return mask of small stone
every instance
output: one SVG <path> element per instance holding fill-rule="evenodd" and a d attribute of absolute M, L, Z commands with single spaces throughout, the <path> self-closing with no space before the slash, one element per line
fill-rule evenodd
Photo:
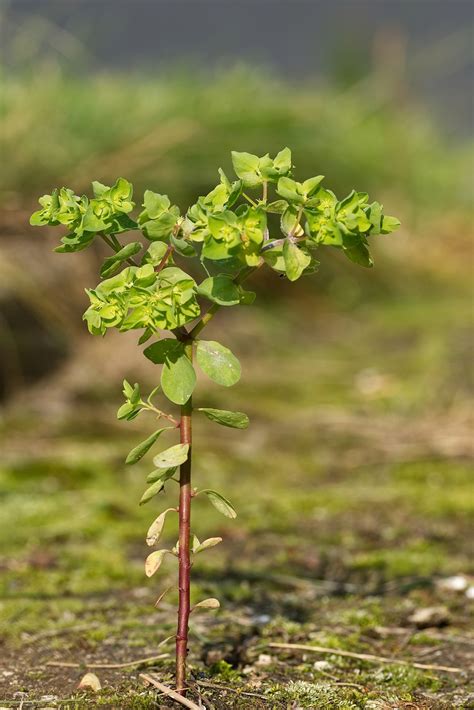
<path fill-rule="evenodd" d="M 474 586 L 469 586 L 466 590 L 465 595 L 468 599 L 473 600 L 474 600 Z"/>
<path fill-rule="evenodd" d="M 320 671 L 325 671 L 331 669 L 331 663 L 327 661 L 321 660 L 319 661 L 315 661 L 313 664 L 313 668 Z"/>
<path fill-rule="evenodd" d="M 441 627 L 450 623 L 450 617 L 449 610 L 444 606 L 436 606 L 434 607 L 428 607 L 415 610 L 408 618 L 409 623 L 410 623 L 421 629 L 432 627 Z"/>
<path fill-rule="evenodd" d="M 468 582 L 467 578 L 463 575 L 456 575 L 450 577 L 439 580 L 437 586 L 441 589 L 452 591 L 461 592 L 466 590 L 468 586 Z"/>
<path fill-rule="evenodd" d="M 256 662 L 256 665 L 263 666 L 267 666 L 272 664 L 273 660 L 272 656 L 267 654 L 260 654 Z"/>
<path fill-rule="evenodd" d="M 95 692 L 99 691 L 102 687 L 99 678 L 95 674 L 91 673 L 86 673 L 81 680 L 77 687 L 80 689 L 90 689 Z"/>

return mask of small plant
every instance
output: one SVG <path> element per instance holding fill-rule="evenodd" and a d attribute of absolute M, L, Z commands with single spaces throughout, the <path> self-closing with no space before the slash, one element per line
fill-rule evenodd
<path fill-rule="evenodd" d="M 118 419 L 130 421 L 145 411 L 164 424 L 129 452 L 125 462 L 131 466 L 143 458 L 163 435 L 179 435 L 179 441 L 155 456 L 140 504 L 145 504 L 162 491 L 169 480 L 180 482 L 179 504 L 160 513 L 147 531 L 146 542 L 151 548 L 158 544 L 168 515 L 179 515 L 179 539 L 173 549 L 154 549 L 145 561 L 145 574 L 151 578 L 168 556 L 177 557 L 179 602 L 176 641 L 176 685 L 179 692 L 185 694 L 189 616 L 197 608 L 218 608 L 218 599 L 206 599 L 190 607 L 190 572 L 194 556 L 222 541 L 218 536 L 201 541 L 191 531 L 191 503 L 197 496 L 204 497 L 220 512 L 231 519 L 237 517 L 233 506 L 219 491 L 195 489 L 191 482 L 192 419 L 194 412 L 222 426 L 245 429 L 249 422 L 247 414 L 193 405 L 192 397 L 196 382 L 194 363 L 213 381 L 228 388 L 239 380 L 242 371 L 237 357 L 219 341 L 200 339 L 202 331 L 220 308 L 252 304 L 256 294 L 243 288 L 244 281 L 265 264 L 292 282 L 318 269 L 315 253 L 321 245 L 340 248 L 351 261 L 366 267 L 373 266 L 367 243 L 370 236 L 390 233 L 400 225 L 396 218 L 384 216 L 381 204 L 369 201 L 367 193 L 352 191 L 343 201 L 322 185 L 323 175 L 298 182 L 292 178 L 291 151 L 286 147 L 273 158 L 233 151 L 232 160 L 237 179 L 232 181 L 219 169 L 220 183 L 182 214 L 166 195 L 145 191 L 142 211 L 133 220 L 132 184 L 120 177 L 112 188 L 93 181 L 93 198 L 78 195 L 64 187 L 40 198 L 41 209 L 31 216 L 31 225 L 63 225 L 67 231 L 56 251 L 64 253 L 82 251 L 99 236 L 113 252 L 102 264 L 100 284 L 87 291 L 91 303 L 83 316 L 92 335 L 104 335 L 109 328 L 142 331 L 138 344 L 153 340 L 144 350 L 144 356 L 161 367 L 160 384 L 146 397 L 137 384 L 123 383 L 124 403 L 117 412 Z M 189 258 L 199 262 L 206 275 L 199 283 L 183 266 Z M 164 410 L 155 401 L 160 396 L 181 407 L 179 416 Z M 120 235 L 132 230 L 145 239 L 121 243 Z M 280 225 L 277 238 L 269 234 Z"/>

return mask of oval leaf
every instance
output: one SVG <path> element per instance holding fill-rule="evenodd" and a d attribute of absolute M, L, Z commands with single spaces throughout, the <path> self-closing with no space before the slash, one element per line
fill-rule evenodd
<path fill-rule="evenodd" d="M 224 386 L 231 386 L 240 380 L 241 373 L 241 367 L 239 361 L 228 348 L 215 341 L 208 341 L 200 340 L 197 344 L 196 353 L 198 364 L 206 375 L 215 382 Z"/>
<path fill-rule="evenodd" d="M 125 246 L 113 255 L 105 259 L 101 268 L 100 273 L 101 277 L 107 277 L 120 267 L 121 262 L 125 261 L 139 252 L 142 248 L 142 244 L 139 242 L 131 242 Z"/>
<path fill-rule="evenodd" d="M 205 540 L 201 543 L 198 543 L 195 547 L 193 544 L 193 549 L 194 555 L 204 550 L 217 545 L 222 541 L 222 537 L 212 537 L 214 538 L 209 538 Z"/>
<path fill-rule="evenodd" d="M 249 419 L 247 415 L 241 412 L 235 412 L 211 408 L 198 408 L 208 419 L 224 426 L 241 429 L 247 428 L 249 424 Z"/>
<path fill-rule="evenodd" d="M 152 552 L 146 559 L 145 564 L 145 572 L 147 577 L 150 577 L 158 570 L 162 563 L 164 558 L 167 554 L 171 554 L 169 550 L 160 550 Z"/>
<path fill-rule="evenodd" d="M 215 598 L 209 598 L 204 600 L 203 600 L 195 605 L 194 604 L 193 610 L 197 608 L 201 608 L 216 609 L 220 607 L 220 601 Z"/>
<path fill-rule="evenodd" d="M 146 481 L 148 483 L 153 483 L 161 479 L 164 483 L 174 475 L 178 467 L 173 467 L 168 469 L 157 469 L 148 474 Z"/>
<path fill-rule="evenodd" d="M 188 458 L 189 444 L 178 444 L 171 447 L 154 457 L 153 462 L 157 469 L 166 469 L 178 466 L 185 462 Z"/>
<path fill-rule="evenodd" d="M 205 297 L 213 302 L 223 306 L 232 306 L 240 303 L 240 294 L 238 286 L 233 282 L 232 278 L 224 275 L 219 275 L 214 277 L 210 277 L 204 280 L 199 286 L 197 290 L 198 294 Z"/>
<path fill-rule="evenodd" d="M 213 490 L 206 490 L 202 492 L 204 492 L 208 497 L 213 506 L 220 512 L 225 516 L 233 519 L 237 517 L 237 514 L 231 503 L 219 493 Z"/>
<path fill-rule="evenodd" d="M 172 338 L 164 338 L 149 346 L 144 351 L 144 355 L 155 364 L 164 364 L 168 358 L 176 358 L 183 354 L 184 354 L 184 347 L 182 343 Z"/>
<path fill-rule="evenodd" d="M 162 369 L 161 378 L 161 385 L 163 392 L 169 400 L 176 404 L 182 405 L 186 403 L 192 395 L 196 382 L 196 375 L 192 364 L 184 352 L 175 358 L 171 357 L 167 359 Z"/>
<path fill-rule="evenodd" d="M 149 450 L 157 440 L 163 431 L 164 431 L 168 428 L 163 428 L 156 431 L 145 440 L 143 441 L 131 450 L 128 455 L 125 462 L 127 464 L 134 464 L 140 460 Z"/>
<path fill-rule="evenodd" d="M 146 490 L 142 496 L 141 500 L 139 502 L 139 506 L 144 504 L 153 498 L 156 494 L 160 492 L 164 485 L 164 481 L 161 479 L 154 483 Z"/>
<path fill-rule="evenodd" d="M 306 254 L 292 242 L 288 240 L 286 240 L 283 247 L 283 256 L 285 264 L 287 278 L 291 281 L 297 280 L 302 274 L 305 268 L 309 265 L 311 258 L 308 254 Z"/>
<path fill-rule="evenodd" d="M 152 546 L 156 544 L 159 540 L 161 536 L 163 529 L 167 513 L 172 511 L 176 512 L 174 508 L 168 508 L 157 517 L 153 522 L 147 532 L 146 542 L 148 546 Z"/>

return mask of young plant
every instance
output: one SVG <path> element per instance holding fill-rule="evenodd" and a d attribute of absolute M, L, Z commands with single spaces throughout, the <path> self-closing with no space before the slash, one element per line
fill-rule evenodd
<path fill-rule="evenodd" d="M 100 284 L 87 291 L 91 303 L 83 315 L 90 333 L 103 336 L 109 328 L 142 331 L 138 344 L 153 340 L 144 350 L 144 356 L 161 367 L 160 384 L 145 398 L 138 386 L 124 381 L 124 404 L 118 409 L 117 418 L 129 421 L 147 411 L 163 424 L 127 454 L 126 463 L 132 466 L 146 455 L 163 435 L 178 435 L 180 440 L 153 457 L 153 466 L 139 505 L 147 503 L 163 490 L 169 480 L 179 480 L 179 504 L 160 513 L 147 532 L 146 543 L 153 548 L 159 542 L 167 516 L 179 515 L 179 539 L 173 549 L 155 549 L 145 560 L 145 574 L 151 578 L 167 556 L 177 557 L 179 602 L 176 641 L 176 684 L 178 692 L 185 694 L 189 615 L 197 608 L 218 608 L 217 599 L 206 599 L 190 607 L 190 571 L 195 555 L 221 542 L 219 536 L 200 541 L 191 531 L 191 501 L 198 495 L 206 498 L 220 512 L 231 519 L 237 517 L 233 505 L 218 491 L 191 487 L 192 417 L 201 415 L 222 426 L 245 429 L 249 422 L 247 414 L 194 405 L 192 397 L 196 382 L 194 363 L 213 381 L 226 387 L 234 385 L 242 375 L 239 361 L 229 349 L 218 341 L 201 339 L 201 333 L 219 309 L 252 304 L 256 294 L 243 288 L 244 281 L 265 264 L 292 282 L 318 269 L 317 250 L 325 245 L 341 249 L 350 260 L 367 268 L 373 265 L 368 246 L 369 237 L 392 232 L 400 225 L 397 219 L 384 215 L 381 204 L 369 201 L 367 193 L 353 191 L 342 200 L 324 186 L 321 174 L 298 183 L 292 176 L 291 151 L 285 147 L 274 158 L 233 151 L 232 160 L 237 179 L 232 181 L 219 169 L 220 182 L 206 195 L 200 197 L 184 214 L 164 195 L 148 190 L 144 193 L 143 210 L 133 219 L 132 185 L 122 177 L 111 187 L 93 181 L 93 197 L 79 196 L 66 187 L 40 198 L 41 209 L 31 216 L 31 225 L 61 225 L 67 228 L 57 252 L 78 252 L 91 245 L 98 236 L 113 250 L 102 264 Z M 188 259 L 199 262 L 205 273 L 199 284 L 185 267 Z M 179 416 L 165 411 L 155 403 L 159 395 L 180 408 Z M 119 238 L 131 230 L 140 236 L 124 244 Z"/>

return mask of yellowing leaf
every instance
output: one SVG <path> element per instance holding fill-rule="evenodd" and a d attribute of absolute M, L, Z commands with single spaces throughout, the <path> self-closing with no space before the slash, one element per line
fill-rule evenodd
<path fill-rule="evenodd" d="M 159 550 L 154 552 L 153 552 L 146 558 L 145 565 L 145 572 L 147 577 L 151 577 L 160 567 L 166 554 L 170 554 L 170 550 Z"/>
<path fill-rule="evenodd" d="M 173 508 L 168 508 L 157 517 L 153 522 L 147 532 L 146 542 L 148 546 L 152 546 L 158 542 L 161 536 L 163 529 L 167 513 L 176 510 Z"/>
<path fill-rule="evenodd" d="M 193 610 L 197 608 L 203 608 L 216 609 L 220 607 L 220 601 L 215 598 L 209 598 L 204 600 L 203 600 L 195 605 L 194 604 Z"/>
<path fill-rule="evenodd" d="M 209 538 L 200 543 L 198 540 L 198 544 L 194 547 L 193 545 L 193 552 L 196 554 L 208 548 L 218 545 L 222 541 L 222 537 L 212 537 L 214 538 Z"/>

